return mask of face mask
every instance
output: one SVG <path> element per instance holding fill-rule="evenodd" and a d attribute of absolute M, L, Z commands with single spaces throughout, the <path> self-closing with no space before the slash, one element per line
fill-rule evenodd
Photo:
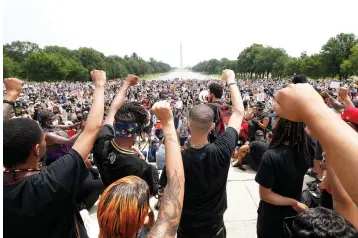
<path fill-rule="evenodd" d="M 58 125 L 58 120 L 57 119 L 53 121 L 52 125 L 54 125 L 54 126 Z"/>

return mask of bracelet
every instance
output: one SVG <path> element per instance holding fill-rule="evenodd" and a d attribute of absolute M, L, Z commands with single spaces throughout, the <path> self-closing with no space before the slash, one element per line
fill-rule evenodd
<path fill-rule="evenodd" d="M 14 107 L 15 107 L 15 103 L 13 101 L 5 100 L 4 98 L 3 103 L 6 103 L 12 105 Z"/>
<path fill-rule="evenodd" d="M 231 85 L 238 85 L 234 82 L 230 83 L 227 85 L 228 89 Z"/>

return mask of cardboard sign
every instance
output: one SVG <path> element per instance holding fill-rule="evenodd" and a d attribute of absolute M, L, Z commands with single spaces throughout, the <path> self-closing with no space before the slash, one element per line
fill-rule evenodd
<path fill-rule="evenodd" d="M 330 84 L 330 88 L 338 88 L 336 89 L 340 88 L 340 82 L 336 82 L 332 81 Z"/>
<path fill-rule="evenodd" d="M 252 85 L 252 80 L 248 80 L 244 83 L 247 85 Z"/>

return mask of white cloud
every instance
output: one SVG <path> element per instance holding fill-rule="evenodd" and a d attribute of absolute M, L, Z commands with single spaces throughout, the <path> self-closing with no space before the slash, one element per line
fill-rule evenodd
<path fill-rule="evenodd" d="M 74 49 L 83 46 L 92 47 L 108 55 L 117 54 L 121 56 L 135 52 L 146 59 L 152 57 L 179 67 L 179 42 L 183 41 L 184 55 L 184 65 L 191 65 L 205 59 L 226 57 L 230 59 L 235 59 L 241 50 L 254 42 L 284 48 L 290 55 L 297 56 L 303 51 L 310 53 L 318 52 L 320 48 L 330 37 L 342 32 L 351 32 L 358 35 L 356 12 L 358 0 L 343 0 L 339 1 L 327 0 L 303 0 L 299 1 L 277 0 L 261 0 L 247 1 L 239 0 L 195 1 L 183 0 L 177 1 L 149 0 L 106 0 L 102 1 L 86 0 L 15 0 L 4 2 L 3 11 L 4 31 L 4 43 L 17 40 L 37 42 L 40 46 L 51 45 L 59 45 Z"/>

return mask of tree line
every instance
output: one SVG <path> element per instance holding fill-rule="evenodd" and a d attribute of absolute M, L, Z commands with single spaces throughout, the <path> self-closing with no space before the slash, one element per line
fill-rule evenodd
<path fill-rule="evenodd" d="M 290 77 L 296 74 L 302 74 L 314 79 L 325 78 L 333 78 L 346 79 L 353 75 L 358 75 L 358 38 L 353 34 L 341 33 L 329 39 L 322 47 L 320 53 L 309 55 L 303 51 L 300 57 L 290 57 L 283 48 L 274 48 L 270 46 L 265 46 L 261 44 L 253 44 L 242 51 L 237 58 L 237 60 L 231 60 L 224 58 L 220 60 L 214 59 L 201 62 L 192 67 L 194 71 L 212 74 L 220 73 L 224 69 L 231 69 L 238 73 L 241 78 L 261 78 L 270 77 L 276 79 Z"/>
<path fill-rule="evenodd" d="M 168 72 L 172 69 L 170 65 L 156 60 L 152 57 L 148 62 L 138 56 L 135 52 L 130 56 L 125 55 L 123 58 L 116 55 L 106 56 L 102 53 L 92 48 L 86 48 L 84 47 L 74 50 L 69 49 L 65 47 L 55 46 L 47 46 L 42 49 L 35 43 L 29 42 L 15 41 L 11 43 L 3 45 L 3 73 L 4 77 L 17 77 L 33 81 L 85 81 L 89 79 L 89 72 L 94 69 L 105 70 L 109 79 L 124 78 L 128 73 L 132 73 L 141 76 L 145 74 L 162 73 Z"/>

